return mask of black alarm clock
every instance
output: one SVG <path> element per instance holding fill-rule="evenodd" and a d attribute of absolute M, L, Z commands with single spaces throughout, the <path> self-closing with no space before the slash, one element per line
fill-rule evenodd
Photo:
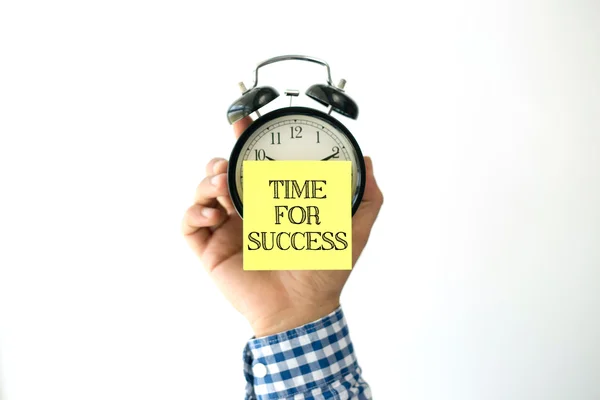
<path fill-rule="evenodd" d="M 230 125 L 255 112 L 257 117 L 238 139 L 229 158 L 228 177 L 228 188 L 233 203 L 239 215 L 243 218 L 243 160 L 255 160 L 269 162 L 280 160 L 319 160 L 325 162 L 344 160 L 351 161 L 352 213 L 356 212 L 361 202 L 365 187 L 365 163 L 360 147 L 351 132 L 339 121 L 330 115 L 333 111 L 348 118 L 355 119 L 359 116 L 357 104 L 343 91 L 346 82 L 343 78 L 337 87 L 332 84 L 330 68 L 325 61 L 312 57 L 296 55 L 288 55 L 275 57 L 262 62 L 256 67 L 254 84 L 249 90 L 240 82 L 243 95 L 228 108 L 227 117 Z M 290 106 L 274 110 L 262 116 L 258 110 L 280 96 L 277 90 L 269 86 L 258 86 L 258 72 L 261 67 L 284 60 L 298 60 L 316 63 L 327 68 L 327 82 L 323 84 L 314 84 L 308 88 L 305 94 L 327 108 L 324 112 L 315 108 L 291 106 L 293 97 L 298 96 L 300 91 L 289 90 L 284 93 L 290 97 Z"/>

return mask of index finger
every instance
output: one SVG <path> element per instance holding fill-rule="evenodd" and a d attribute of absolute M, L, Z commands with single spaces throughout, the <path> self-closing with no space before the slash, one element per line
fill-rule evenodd
<path fill-rule="evenodd" d="M 236 122 L 233 125 L 234 134 L 237 140 L 241 135 L 251 124 L 253 122 L 251 116 L 247 116 Z"/>

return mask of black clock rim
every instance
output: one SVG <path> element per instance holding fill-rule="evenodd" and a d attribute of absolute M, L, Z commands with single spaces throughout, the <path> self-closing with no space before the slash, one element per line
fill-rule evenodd
<path fill-rule="evenodd" d="M 310 116 L 324 120 L 346 135 L 356 152 L 360 170 L 360 183 L 354 199 L 352 210 L 352 215 L 354 215 L 358 209 L 362 200 L 366 184 L 366 175 L 364 157 L 358 143 L 352 134 L 341 122 L 327 114 L 315 109 L 304 107 L 288 107 L 272 111 L 262 116 L 253 122 L 242 134 L 238 139 L 232 150 L 229 160 L 227 173 L 228 189 L 233 204 L 240 217 L 243 218 L 243 205 L 236 187 L 235 176 L 235 167 L 244 145 L 255 131 L 266 123 L 276 118 L 292 114 Z"/>

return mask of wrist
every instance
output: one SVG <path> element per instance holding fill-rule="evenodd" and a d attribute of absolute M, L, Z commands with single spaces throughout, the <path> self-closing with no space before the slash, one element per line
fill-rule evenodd
<path fill-rule="evenodd" d="M 258 319 L 251 324 L 256 338 L 263 337 L 287 331 L 317 320 L 329 314 L 335 310 L 340 306 L 339 299 L 333 301 L 317 304 L 312 304 L 309 306 L 299 306 L 282 309 L 271 315 Z"/>

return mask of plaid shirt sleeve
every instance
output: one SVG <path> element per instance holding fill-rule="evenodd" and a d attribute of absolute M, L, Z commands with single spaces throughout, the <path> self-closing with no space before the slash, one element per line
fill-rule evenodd
<path fill-rule="evenodd" d="M 250 340 L 244 349 L 244 370 L 246 381 L 246 400 L 305 400 L 328 399 L 343 400 L 347 399 L 366 400 L 372 399 L 370 388 L 361 376 L 361 370 L 357 362 L 342 309 L 339 308 L 330 314 L 318 320 L 288 331 L 265 337 Z"/>

